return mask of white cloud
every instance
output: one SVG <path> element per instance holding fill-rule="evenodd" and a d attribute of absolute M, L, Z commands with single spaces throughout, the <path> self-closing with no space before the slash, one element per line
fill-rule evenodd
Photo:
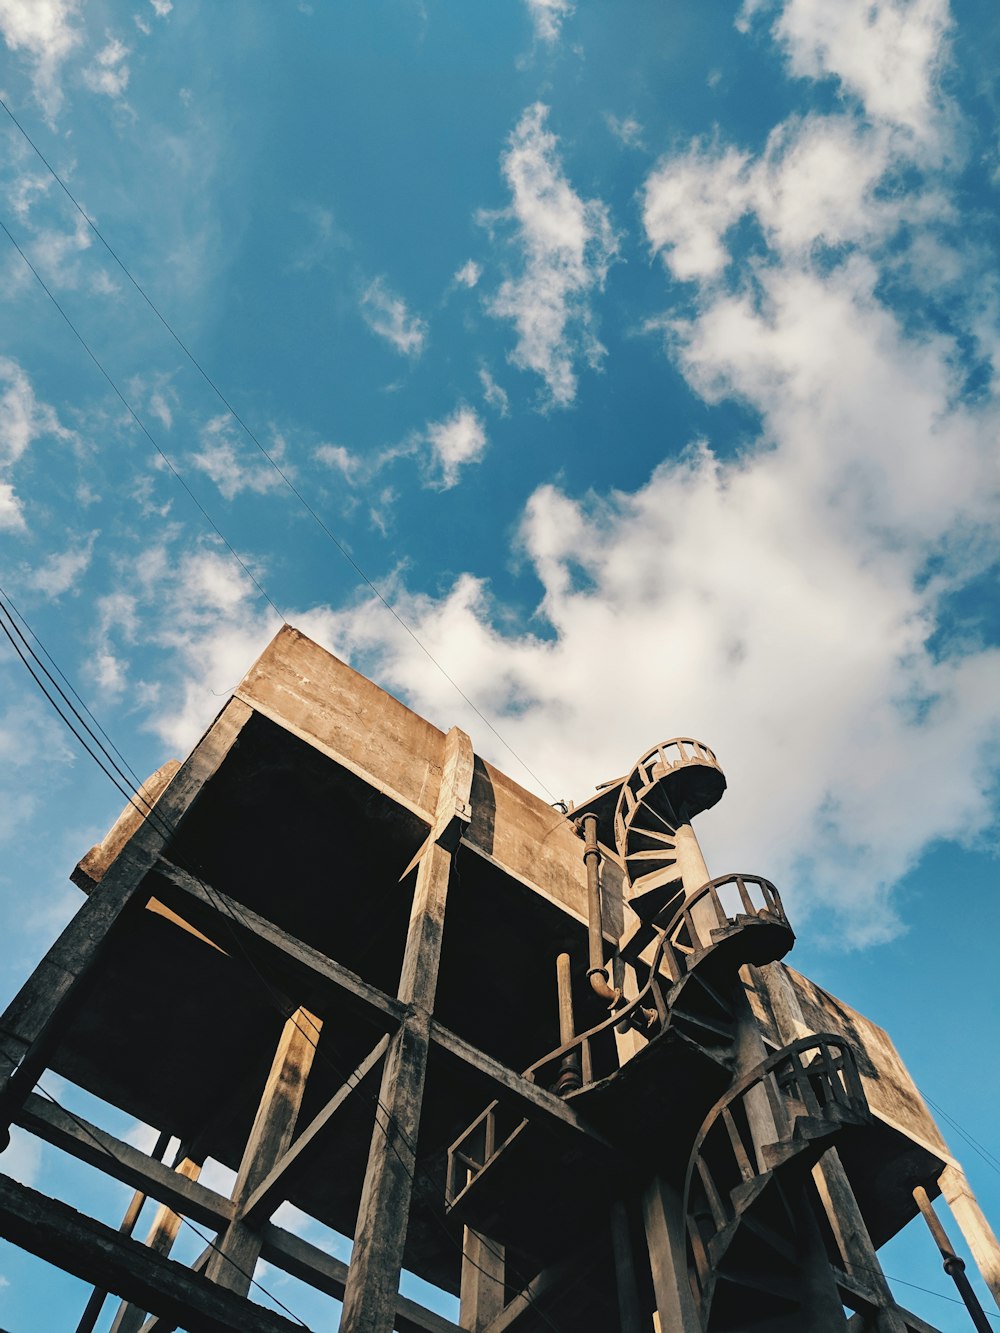
<path fill-rule="evenodd" d="M 361 461 L 344 446 L 329 444 L 324 444 L 317 447 L 314 452 L 314 458 L 325 465 L 340 471 L 349 483 L 357 475 Z"/>
<path fill-rule="evenodd" d="M 643 147 L 643 127 L 633 116 L 619 117 L 609 113 L 605 118 L 609 129 L 613 136 L 625 146 L 639 148 Z"/>
<path fill-rule="evenodd" d="M 244 491 L 261 494 L 280 488 L 283 484 L 280 476 L 263 455 L 249 450 L 243 441 L 241 433 L 227 412 L 209 420 L 200 432 L 201 451 L 190 455 L 190 462 L 213 481 L 225 499 L 231 500 Z M 280 463 L 284 445 L 279 437 L 269 451 Z"/>
<path fill-rule="evenodd" d="M 90 248 L 92 241 L 92 233 L 85 219 L 78 215 L 74 221 L 72 230 L 68 232 L 49 227 L 41 228 L 35 233 L 29 247 L 34 263 L 50 286 L 55 285 L 68 288 L 77 288 L 80 278 L 79 255 Z"/>
<path fill-rule="evenodd" d="M 576 5 L 570 0 L 526 0 L 536 38 L 549 43 L 556 41 L 560 36 L 562 24 L 574 11 Z"/>
<path fill-rule="evenodd" d="M 557 138 L 545 128 L 548 109 L 538 102 L 524 112 L 500 161 L 513 197 L 511 207 L 498 217 L 516 222 L 516 240 L 522 256 L 521 273 L 505 281 L 488 305 L 492 315 L 513 321 L 518 339 L 510 360 L 517 366 L 540 375 L 546 385 L 548 405 L 565 406 L 573 402 L 577 388 L 576 362 L 582 358 L 592 367 L 598 366 L 605 352 L 594 334 L 590 297 L 601 288 L 619 246 L 606 205 L 599 200 L 584 201 L 571 187 L 560 162 Z"/>
<path fill-rule="evenodd" d="M 8 357 L 0 357 L 0 529 L 21 530 L 25 525 L 22 506 L 11 481 L 2 479 L 5 472 L 9 473 L 36 440 L 49 437 L 66 442 L 75 440 L 75 434 L 61 424 L 53 407 L 38 400 L 28 376 L 17 362 Z"/>
<path fill-rule="evenodd" d="M 389 289 L 384 279 L 380 277 L 370 283 L 361 297 L 361 314 L 371 330 L 388 341 L 403 355 L 417 357 L 422 352 L 427 336 L 427 324 L 423 319 L 410 313 L 404 300 Z"/>
<path fill-rule="evenodd" d="M 749 198 L 748 155 L 732 148 L 713 149 L 696 142 L 684 155 L 664 161 L 646 181 L 643 205 L 643 221 L 647 236 L 654 250 L 662 252 L 674 276 L 682 280 L 712 277 L 728 263 L 729 255 L 722 243 L 723 236 L 747 209 Z"/>
<path fill-rule="evenodd" d="M 829 247 L 874 243 L 889 236 L 903 222 L 946 221 L 951 207 L 935 190 L 905 191 L 882 188 L 895 171 L 911 162 L 909 144 L 882 127 L 870 127 L 851 115 L 810 115 L 785 121 L 773 130 L 762 153 L 757 159 L 730 146 L 695 141 L 684 153 L 662 160 L 646 180 L 643 197 L 643 223 L 652 249 L 661 254 L 672 275 L 683 281 L 716 279 L 732 260 L 726 241 L 727 232 L 743 217 L 753 214 L 771 251 L 783 258 L 806 257 L 817 244 Z"/>
<path fill-rule="evenodd" d="M 505 390 L 495 381 L 487 367 L 480 367 L 479 376 L 485 401 L 491 407 L 498 411 L 501 416 L 507 416 L 509 412 L 509 397 Z"/>
<path fill-rule="evenodd" d="M 130 69 L 126 62 L 130 51 L 120 40 L 109 35 L 107 43 L 96 55 L 93 61 L 82 70 L 82 77 L 87 87 L 113 99 L 121 98 L 127 88 L 130 76 Z"/>
<path fill-rule="evenodd" d="M 470 289 L 476 286 L 480 279 L 482 272 L 481 268 L 474 260 L 470 259 L 454 274 L 453 283 Z"/>
<path fill-rule="evenodd" d="M 173 418 L 170 405 L 164 392 L 156 389 L 150 396 L 149 407 L 152 413 L 168 431 L 172 428 Z"/>
<path fill-rule="evenodd" d="M 164 18 L 173 10 L 173 0 L 150 0 L 150 3 L 157 17 Z"/>
<path fill-rule="evenodd" d="M 21 502 L 11 483 L 0 481 L 0 531 L 23 531 L 26 526 Z"/>
<path fill-rule="evenodd" d="M 932 134 L 932 120 L 938 110 L 936 80 L 941 64 L 944 40 L 951 23 L 948 0 L 836 0 L 784 0 L 771 30 L 786 53 L 792 73 L 809 79 L 838 78 L 844 90 L 859 98 L 870 118 L 898 126 L 925 140 Z M 745 28 L 757 11 L 774 8 L 770 0 L 745 0 L 739 22 Z"/>
<path fill-rule="evenodd" d="M 9 50 L 24 54 L 33 69 L 33 91 L 50 122 L 59 113 L 63 98 L 59 77 L 62 65 L 81 39 L 81 31 L 74 23 L 80 12 L 80 0 L 0 0 L 0 32 Z"/>
<path fill-rule="evenodd" d="M 440 470 L 440 489 L 449 489 L 457 483 L 459 471 L 462 466 L 479 461 L 487 448 L 487 438 L 483 424 L 475 411 L 467 406 L 460 406 L 448 417 L 438 422 L 429 423 L 426 429 L 426 437 Z"/>
<path fill-rule="evenodd" d="M 68 748 L 66 731 L 36 695 L 27 695 L 8 705 L 0 714 L 0 843 L 23 836 L 25 828 L 65 777 L 74 760 L 74 753 Z M 18 690 L 9 679 L 3 681 L 3 696 L 7 699 L 16 698 Z M 9 649 L 7 655 L 18 672 L 18 684 L 23 683 L 23 668 Z"/>
<path fill-rule="evenodd" d="M 29 583 L 48 598 L 57 599 L 70 591 L 76 591 L 79 580 L 90 566 L 95 540 L 99 534 L 95 531 L 75 542 L 63 552 L 51 556 L 36 570 L 30 575 Z"/>

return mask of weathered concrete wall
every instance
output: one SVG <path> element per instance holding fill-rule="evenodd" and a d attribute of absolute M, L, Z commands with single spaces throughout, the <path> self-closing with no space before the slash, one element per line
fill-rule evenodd
<path fill-rule="evenodd" d="M 138 790 L 135 800 L 126 805 L 113 826 L 101 841 L 90 849 L 71 873 L 71 880 L 87 894 L 101 880 L 111 864 L 125 845 L 145 820 L 147 809 L 157 802 L 180 767 L 178 760 L 170 759 L 145 781 Z"/>
<path fill-rule="evenodd" d="M 465 840 L 527 885 L 582 921 L 587 921 L 587 888 L 582 841 L 565 815 L 480 758 L 476 759 L 472 790 L 472 818 Z M 621 927 L 620 873 L 617 866 L 607 863 L 605 869 L 605 930 L 616 939 Z"/>
<path fill-rule="evenodd" d="M 294 628 L 284 625 L 241 683 L 235 694 L 253 708 L 300 737 L 431 823 L 441 776 L 444 733 Z"/>
<path fill-rule="evenodd" d="M 870 1106 L 874 1114 L 948 1162 L 953 1159 L 913 1080 L 886 1031 L 803 975 L 781 963 L 749 970 L 765 993 L 765 1014 L 758 1013 L 767 1034 L 784 1044 L 778 1036 L 773 1010 L 782 1004 L 781 973 L 791 986 L 801 1014 L 802 1030 L 795 1035 L 817 1032 L 829 1032 L 846 1037 L 854 1046 L 859 1056 L 859 1067 Z"/>

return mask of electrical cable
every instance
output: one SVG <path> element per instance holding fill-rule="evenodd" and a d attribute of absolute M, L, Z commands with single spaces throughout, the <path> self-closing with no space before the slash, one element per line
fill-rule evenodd
<path fill-rule="evenodd" d="M 921 1094 L 931 1107 L 954 1128 L 969 1145 L 993 1170 L 1000 1174 L 1000 1160 L 981 1144 L 956 1120 L 921 1089 Z"/>
<path fill-rule="evenodd" d="M 405 619 L 399 614 L 359 563 L 300 491 L 274 456 L 264 445 L 159 309 L 43 154 L 14 115 L 6 102 L 0 97 L 0 105 L 23 137 L 42 162 L 97 238 L 191 364 L 310 516 L 379 601 L 496 738 L 540 787 L 555 801 L 554 794 L 513 748 L 444 667 Z"/>
<path fill-rule="evenodd" d="M 209 1247 L 236 1270 L 248 1283 L 256 1288 L 304 1329 L 309 1330 L 309 1326 L 277 1297 L 260 1283 L 183 1215 L 177 1214 L 181 1222 L 185 1225 Z M 87 1123 L 62 1104 L 39 1082 L 35 1086 L 45 1098 L 75 1124 L 78 1130 L 89 1138 L 103 1153 L 120 1166 L 125 1166 L 110 1147 L 101 1139 L 97 1137 Z M 11 1059 L 11 1053 L 4 1047 L 3 1052 L 7 1059 Z"/>
<path fill-rule="evenodd" d="M 274 1008 L 286 1021 L 293 1021 L 297 1029 L 320 1058 L 326 1062 L 343 1084 L 353 1091 L 358 1091 L 358 1084 L 351 1084 L 352 1076 L 345 1076 L 342 1070 L 331 1060 L 327 1051 L 302 1028 L 295 1017 L 295 1011 L 289 1013 L 280 996 L 261 972 L 237 932 L 232 929 L 229 920 L 236 921 L 252 934 L 252 928 L 232 900 L 222 899 L 210 884 L 200 876 L 195 875 L 196 882 L 200 883 L 219 917 L 225 922 L 240 954 L 268 995 Z M 34 672 L 14 641 L 0 615 L 0 625 L 10 640 L 35 681 L 64 723 L 78 741 L 120 791 L 124 790 L 85 742 L 48 692 L 44 684 Z M 373 1111 L 381 1111 L 388 1123 L 394 1126 L 397 1134 L 416 1159 L 416 1148 L 390 1109 L 376 1096 L 374 1104 L 363 1094 L 358 1092 L 359 1100 Z M 382 1125 L 376 1112 L 375 1122 L 383 1132 L 389 1146 L 414 1185 L 420 1178 L 443 1195 L 443 1187 L 424 1172 L 412 1171 L 396 1146 L 386 1127 Z M 175 836 L 176 830 L 154 810 L 151 822 L 164 839 Z M 450 1233 L 441 1218 L 428 1206 L 427 1210 L 450 1243 L 461 1253 L 463 1247 Z M 558 1333 L 557 1327 L 529 1297 L 529 1302 L 544 1321 Z M 470 1264 L 485 1275 L 492 1277 L 490 1273 L 468 1258 Z M 37 656 L 25 639 L 25 647 L 37 663 Z M 497 1258 L 501 1257 L 486 1239 L 485 1244 Z M 10 614 L 0 601 L 0 611 L 4 611 L 10 618 Z M 512 1269 L 513 1275 L 523 1281 L 519 1274 Z M 125 779 L 125 774 L 118 770 L 120 778 Z M 74 714 L 79 717 L 74 708 Z"/>

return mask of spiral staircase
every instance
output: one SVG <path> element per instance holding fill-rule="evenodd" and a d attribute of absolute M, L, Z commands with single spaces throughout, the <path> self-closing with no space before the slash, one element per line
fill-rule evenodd
<path fill-rule="evenodd" d="M 555 1090 L 568 1058 L 578 1060 L 583 1083 L 564 1099 L 593 1126 L 628 1152 L 639 1142 L 647 1144 L 693 1136 L 706 1105 L 732 1083 L 734 1025 L 733 982 L 742 963 L 773 961 L 787 953 L 794 939 L 775 886 L 757 876 L 731 875 L 710 881 L 663 922 L 653 921 L 657 939 L 645 983 L 634 998 L 621 1004 L 602 1021 L 543 1056 L 524 1071 L 524 1078 Z M 536 1121 L 516 1110 L 511 1099 L 492 1102 L 449 1148 L 446 1200 L 450 1215 L 495 1239 L 543 1253 L 551 1249 L 555 1234 L 572 1234 L 571 1219 L 583 1202 L 576 1189 L 579 1154 L 559 1160 L 560 1147 Z M 615 1029 L 636 1031 L 646 1045 L 621 1067 L 602 1068 L 599 1051 Z M 561 1200 L 565 1220 L 553 1231 L 553 1200 Z M 588 1166 L 586 1196 L 593 1201 L 596 1178 Z M 676 1086 L 690 1089 L 691 1096 L 676 1098 Z"/>
<path fill-rule="evenodd" d="M 771 1056 L 728 1091 L 710 1111 L 694 1143 L 687 1172 L 684 1197 L 690 1278 L 706 1333 L 733 1333 L 754 1328 L 798 1330 L 805 1327 L 800 1215 L 802 1178 L 830 1145 L 869 1123 L 869 1112 L 853 1052 L 843 1038 L 821 1034 L 799 1040 Z"/>
<path fill-rule="evenodd" d="M 581 1135 L 563 1135 L 509 1097 L 492 1102 L 448 1149 L 446 1204 L 450 1217 L 545 1264 L 573 1250 L 603 1205 L 653 1172 L 684 1181 L 684 1212 L 691 1286 L 705 1333 L 731 1333 L 745 1329 L 784 1333 L 802 1329 L 807 1302 L 800 1261 L 804 1175 L 833 1140 L 868 1123 L 867 1106 L 851 1047 L 838 1037 L 821 1035 L 796 1041 L 742 1076 L 737 1057 L 738 1026 L 746 1014 L 739 969 L 781 960 L 795 941 L 777 890 L 768 880 L 749 874 L 725 874 L 691 891 L 690 820 L 719 801 L 727 783 L 713 751 L 693 738 L 676 738 L 650 749 L 618 787 L 612 824 L 604 801 L 604 843 L 613 834 L 625 876 L 626 898 L 639 920 L 626 956 L 639 988 L 630 1000 L 615 991 L 608 1016 L 532 1063 L 523 1077 L 556 1093 L 615 1150 L 603 1155 Z M 620 1063 L 615 1031 L 638 1046 Z"/>
<path fill-rule="evenodd" d="M 675 738 L 655 746 L 640 759 L 621 786 L 614 817 L 614 836 L 631 890 L 629 905 L 644 922 L 664 911 L 683 889 L 678 862 L 677 829 L 718 802 L 726 788 L 726 779 L 713 752 L 703 743 L 692 738 Z"/>

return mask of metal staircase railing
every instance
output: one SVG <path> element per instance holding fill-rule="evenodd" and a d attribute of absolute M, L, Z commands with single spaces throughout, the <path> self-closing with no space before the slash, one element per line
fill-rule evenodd
<path fill-rule="evenodd" d="M 765 922 L 784 927 L 791 934 L 777 888 L 767 880 L 752 875 L 732 874 L 708 882 L 660 927 L 647 981 L 635 997 L 616 1008 L 605 1019 L 547 1053 L 523 1071 L 523 1077 L 546 1086 L 555 1084 L 566 1056 L 579 1052 L 586 1086 L 593 1066 L 592 1047 L 595 1040 L 614 1026 L 623 1031 L 630 1026 L 651 1039 L 663 1033 L 669 1025 L 673 998 L 682 979 L 693 974 L 717 945 L 711 940 L 712 931 L 728 933 Z M 506 1110 L 503 1103 L 495 1100 L 449 1148 L 446 1192 L 449 1206 L 526 1126 L 527 1117 Z M 724 898 L 733 896 L 732 910 L 728 909 Z M 706 944 L 706 919 L 709 924 Z"/>
<path fill-rule="evenodd" d="M 780 1208 L 772 1203 L 765 1210 L 760 1206 L 767 1189 L 791 1162 L 810 1165 L 844 1127 L 868 1123 L 868 1106 L 853 1050 L 843 1038 L 826 1033 L 805 1037 L 778 1051 L 736 1083 L 712 1108 L 694 1142 L 683 1192 L 692 1282 L 707 1328 L 714 1289 L 721 1275 L 736 1281 L 724 1268 L 742 1230 L 751 1233 L 754 1245 L 766 1245 L 794 1270 L 794 1237 L 789 1220 L 785 1231 Z M 775 1137 L 768 1142 L 768 1126 Z"/>

